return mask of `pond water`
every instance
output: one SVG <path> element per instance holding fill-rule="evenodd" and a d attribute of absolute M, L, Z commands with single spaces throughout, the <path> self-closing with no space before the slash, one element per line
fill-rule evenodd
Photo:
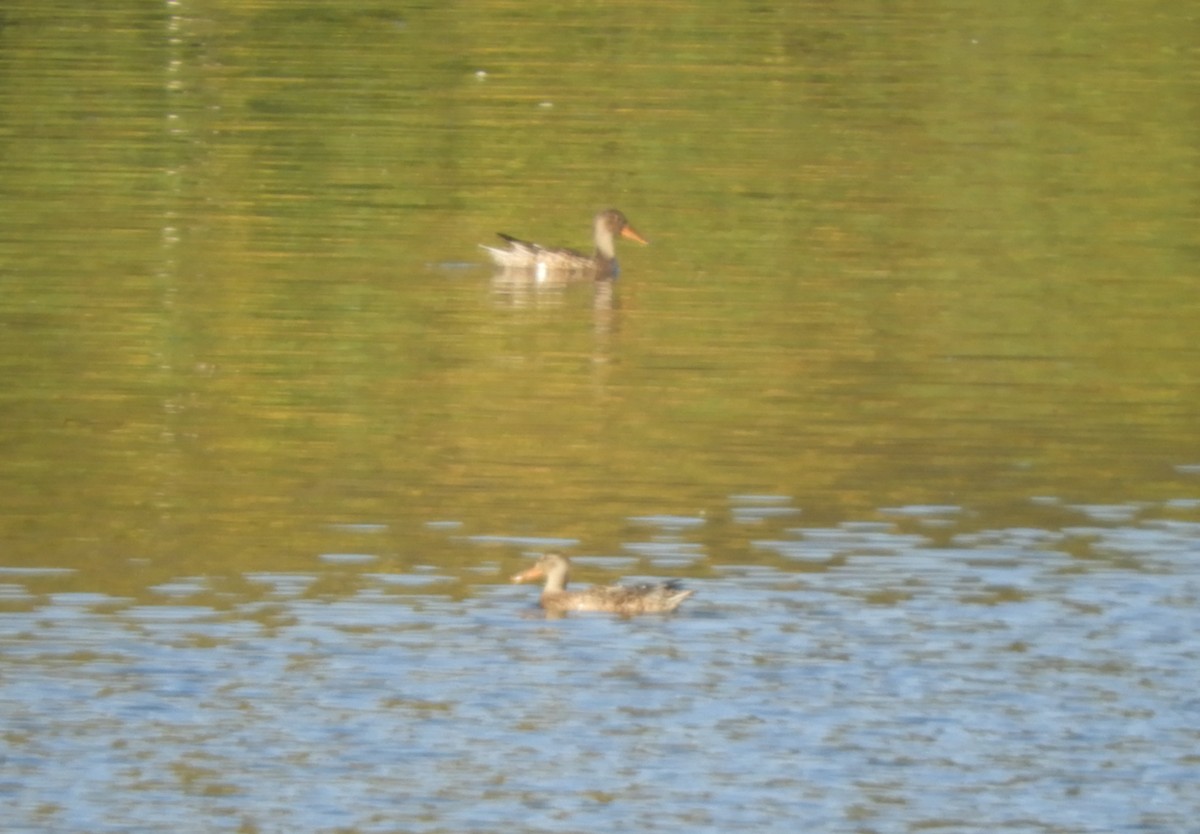
<path fill-rule="evenodd" d="M 1200 68 L 1187 10 L 1089 6 L 1087 17 L 959 0 L 915 10 L 818 4 L 398 4 L 16 3 L 0 11 L 0 401 L 4 455 L 0 471 L 0 807 L 11 832 L 197 831 L 830 831 L 1180 832 L 1200 815 L 1200 363 L 1194 90 Z M 535 589 L 506 579 L 551 547 L 572 555 L 580 584 L 674 577 L 699 592 L 670 618 L 538 617 Z M 479 247 L 500 232 L 585 248 L 593 212 L 617 205 L 651 244 L 621 246 L 617 281 L 532 281 L 494 273 Z"/>
<path fill-rule="evenodd" d="M 384 570 L 370 558 L 335 558 L 308 573 L 249 571 L 235 579 L 191 576 L 148 589 L 146 600 L 47 589 L 66 580 L 61 574 L 5 571 L 6 597 L 28 604 L 2 616 L 6 745 L 3 789 L 11 830 L 587 831 L 618 826 L 649 830 L 878 831 L 1182 831 L 1190 827 L 1198 800 L 1200 572 L 1195 555 L 1200 523 L 1148 519 L 1115 525 L 1087 518 L 1097 508 L 1059 508 L 1077 522 L 1056 532 L 1036 528 L 974 529 L 955 508 L 898 508 L 895 521 L 795 528 L 773 519 L 742 518 L 746 539 L 763 558 L 736 564 L 695 545 L 701 519 L 655 519 L 627 558 L 593 557 L 578 567 L 603 580 L 639 565 L 706 563 L 709 577 L 691 581 L 699 592 L 676 617 L 627 620 L 596 614 L 551 621 L 535 616 L 528 587 L 500 585 L 492 541 L 459 543 L 481 558 L 471 587 L 431 566 L 407 572 Z M 780 506 L 738 503 L 738 512 Z"/>

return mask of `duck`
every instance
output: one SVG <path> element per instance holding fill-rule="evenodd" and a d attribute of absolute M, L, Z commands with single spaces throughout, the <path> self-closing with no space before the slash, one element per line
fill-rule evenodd
<path fill-rule="evenodd" d="M 552 275 L 591 275 L 598 278 L 616 276 L 618 269 L 615 253 L 615 237 L 620 236 L 648 245 L 648 241 L 630 225 L 624 214 L 616 209 L 607 209 L 596 214 L 593 222 L 594 254 L 588 255 L 572 249 L 551 247 L 521 240 L 503 233 L 498 234 L 507 244 L 506 248 L 480 245 L 490 256 L 496 265 L 505 270 L 531 271 L 541 281 Z"/>
<path fill-rule="evenodd" d="M 628 616 L 673 612 L 684 601 L 695 594 L 695 590 L 685 590 L 675 581 L 660 584 L 593 586 L 577 591 L 566 591 L 569 578 L 570 563 L 567 557 L 557 552 L 548 552 L 541 556 L 532 567 L 513 576 L 511 582 L 518 583 L 544 578 L 545 582 L 540 599 L 540 605 L 548 614 L 559 615 L 569 612 L 605 612 Z"/>

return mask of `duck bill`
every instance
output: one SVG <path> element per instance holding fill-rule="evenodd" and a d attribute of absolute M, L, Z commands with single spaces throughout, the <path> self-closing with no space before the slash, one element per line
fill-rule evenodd
<path fill-rule="evenodd" d="M 542 570 L 537 565 L 511 577 L 511 583 L 522 583 L 538 579 L 543 576 Z"/>
<path fill-rule="evenodd" d="M 642 237 L 633 227 L 626 225 L 621 231 L 621 236 L 638 242 L 644 244 L 648 245 L 649 241 Z"/>

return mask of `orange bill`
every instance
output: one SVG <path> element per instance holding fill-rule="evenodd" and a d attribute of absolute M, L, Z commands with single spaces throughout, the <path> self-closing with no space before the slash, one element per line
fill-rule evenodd
<path fill-rule="evenodd" d="M 535 566 L 513 576 L 510 581 L 515 584 L 542 578 L 544 574 L 540 567 L 535 565 Z"/>
<path fill-rule="evenodd" d="M 625 225 L 620 234 L 623 237 L 631 239 L 640 243 L 648 245 L 650 243 L 640 235 L 632 226 Z"/>

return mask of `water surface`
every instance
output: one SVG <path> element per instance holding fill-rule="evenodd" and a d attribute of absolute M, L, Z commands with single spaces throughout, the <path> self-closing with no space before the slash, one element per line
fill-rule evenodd
<path fill-rule="evenodd" d="M 1186 830 L 1198 814 L 1196 561 L 1200 550 L 1200 426 L 1194 108 L 1197 56 L 1186 13 L 1100 4 L 1084 17 L 955 1 L 914 10 L 706 4 L 397 6 L 174 3 L 7 4 L 0 18 L 0 404 L 5 452 L 0 470 L 0 690 L 5 738 L 0 793 L 12 831 L 586 831 L 617 826 L 649 830 L 1167 832 Z M 677 617 L 639 621 L 531 618 L 534 590 L 505 580 L 548 546 L 570 551 L 582 582 L 680 577 L 700 592 Z M 619 206 L 652 243 L 623 249 L 616 283 L 534 284 L 493 275 L 477 245 L 500 231 L 585 248 L 593 211 Z"/>

